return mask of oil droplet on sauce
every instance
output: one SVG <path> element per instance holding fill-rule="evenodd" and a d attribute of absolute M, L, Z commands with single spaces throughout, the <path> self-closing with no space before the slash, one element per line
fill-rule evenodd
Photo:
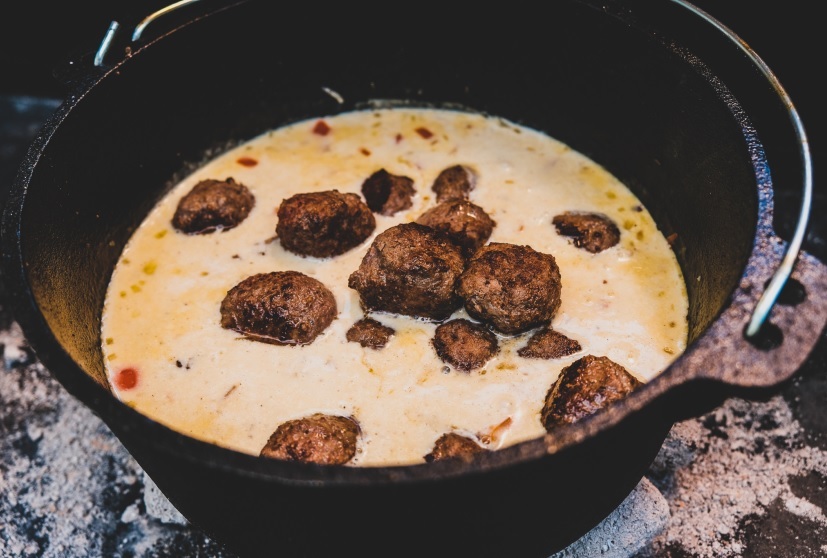
<path fill-rule="evenodd" d="M 114 378 L 114 382 L 117 389 L 122 390 L 126 390 L 133 389 L 138 384 L 138 371 L 133 368 L 124 368 L 117 372 Z"/>

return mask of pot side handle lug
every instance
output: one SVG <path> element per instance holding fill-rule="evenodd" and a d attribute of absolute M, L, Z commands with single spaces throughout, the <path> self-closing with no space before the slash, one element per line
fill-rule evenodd
<path fill-rule="evenodd" d="M 696 380 L 710 380 L 732 386 L 734 394 L 750 397 L 764 393 L 767 389 L 776 388 L 795 375 L 815 347 L 827 325 L 827 266 L 805 251 L 800 252 L 789 277 L 778 293 L 766 318 L 756 334 L 747 335 L 757 302 L 768 287 L 785 254 L 784 241 L 775 235 L 760 240 L 757 254 L 750 262 L 739 286 L 732 298 L 732 302 L 719 318 L 669 369 L 670 383 L 681 383 Z"/>

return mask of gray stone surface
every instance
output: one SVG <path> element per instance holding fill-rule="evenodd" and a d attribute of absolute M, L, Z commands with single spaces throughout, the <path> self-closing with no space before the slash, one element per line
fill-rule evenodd
<path fill-rule="evenodd" d="M 633 491 L 614 512 L 583 537 L 562 551 L 554 554 L 550 558 L 628 558 L 645 549 L 656 536 L 660 534 L 668 522 L 670 515 L 668 503 L 661 493 L 648 479 L 644 478 Z"/>

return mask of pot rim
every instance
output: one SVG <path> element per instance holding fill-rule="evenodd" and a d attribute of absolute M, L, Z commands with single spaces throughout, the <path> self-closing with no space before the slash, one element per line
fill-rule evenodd
<path fill-rule="evenodd" d="M 608 430 L 677 387 L 694 381 L 709 381 L 724 387 L 724 396 L 735 387 L 765 387 L 774 385 L 793 374 L 815 344 L 825 320 L 823 311 L 813 319 L 821 325 L 812 336 L 795 347 L 783 353 L 784 374 L 767 375 L 762 381 L 717 372 L 698 372 L 698 360 L 723 337 L 736 336 L 742 340 L 737 349 L 759 351 L 742 339 L 741 328 L 757 302 L 766 276 L 755 277 L 755 270 L 775 269 L 787 253 L 799 251 L 794 239 L 790 251 L 785 250 L 772 228 L 772 186 L 762 146 L 754 134 L 747 134 L 757 184 L 758 204 L 758 221 L 753 248 L 731 303 L 721 311 L 712 323 L 670 366 L 630 395 L 601 412 L 536 439 L 519 442 L 493 452 L 483 452 L 468 462 L 455 460 L 377 467 L 325 466 L 261 458 L 192 438 L 151 419 L 121 402 L 89 376 L 66 352 L 52 334 L 28 285 L 19 229 L 29 183 L 51 137 L 72 110 L 96 84 L 128 65 L 130 60 L 174 32 L 195 22 L 197 18 L 137 48 L 131 56 L 90 76 L 78 86 L 80 92 L 69 97 L 48 120 L 30 147 L 16 177 L 4 210 L 1 230 L 3 279 L 7 286 L 12 310 L 39 359 L 67 390 L 90 407 L 116 433 L 125 428 L 139 428 L 146 433 L 144 438 L 161 452 L 251 477 L 300 485 L 336 484 L 351 485 L 430 481 L 483 473 L 551 456 Z M 780 102 L 784 104 L 797 141 L 804 177 L 805 202 L 801 210 L 805 227 L 808 213 L 807 191 L 812 189 L 811 155 L 803 125 L 791 101 L 776 77 L 755 52 L 732 31 L 697 7 L 683 0 L 672 0 L 672 4 L 686 11 L 686 17 L 698 17 L 715 27 L 722 36 L 747 55 L 747 62 L 761 72 Z M 802 257 L 810 273 L 822 282 L 808 283 L 817 296 L 814 304 L 825 298 L 823 265 L 808 258 L 806 254 Z M 765 363 L 768 370 L 778 364 L 776 358 Z M 744 129 L 751 128 L 744 115 Z M 591 0 L 575 0 L 586 4 Z"/>

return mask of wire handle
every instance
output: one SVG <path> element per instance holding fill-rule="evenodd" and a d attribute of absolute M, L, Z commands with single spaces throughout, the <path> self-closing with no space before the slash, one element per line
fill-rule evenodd
<path fill-rule="evenodd" d="M 179 1 L 167 6 L 152 13 L 143 19 L 135 28 L 132 35 L 132 42 L 138 42 L 147 26 L 157 19 L 184 6 L 199 1 L 197 0 L 179 0 Z M 113 20 L 110 24 L 108 29 L 94 57 L 94 66 L 98 67 L 102 66 L 106 55 L 120 26 L 118 22 Z"/>
<path fill-rule="evenodd" d="M 696 6 L 689 6 L 682 0 L 671 0 L 687 7 L 729 36 L 738 47 L 759 69 L 772 85 L 779 96 L 784 102 L 801 146 L 801 155 L 804 171 L 802 190 L 803 195 L 798 220 L 792 239 L 788 245 L 781 263 L 756 304 L 744 333 L 748 339 L 757 335 L 766 321 L 784 286 L 791 275 L 805 235 L 811 210 L 813 185 L 812 174 L 812 164 L 808 140 L 800 117 L 788 95 L 773 72 L 757 54 L 729 28 Z"/>
<path fill-rule="evenodd" d="M 186 5 L 196 2 L 197 0 L 181 0 L 154 12 L 145 18 L 138 24 L 133 32 L 132 39 L 133 43 L 139 41 L 143 32 L 147 26 L 155 20 Z"/>

